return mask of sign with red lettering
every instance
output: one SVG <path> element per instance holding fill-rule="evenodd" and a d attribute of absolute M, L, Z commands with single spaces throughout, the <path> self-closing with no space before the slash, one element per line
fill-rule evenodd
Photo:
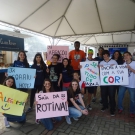
<path fill-rule="evenodd" d="M 67 46 L 47 46 L 47 60 L 52 61 L 51 59 L 54 53 L 55 54 L 59 54 L 60 56 L 58 63 L 59 62 L 63 62 L 61 61 L 65 58 L 69 58 L 69 47 Z"/>
<path fill-rule="evenodd" d="M 126 66 L 127 65 L 116 65 L 110 66 L 112 65 L 105 65 L 107 66 L 100 67 L 100 77 L 101 85 L 128 85 L 129 83 L 128 74 L 128 70 Z"/>
<path fill-rule="evenodd" d="M 36 99 L 37 103 L 36 108 L 36 119 L 49 118 L 61 116 L 65 116 L 69 115 L 68 107 L 67 98 L 67 92 L 65 91 L 61 92 L 56 92 L 44 93 L 40 93 L 36 94 Z"/>

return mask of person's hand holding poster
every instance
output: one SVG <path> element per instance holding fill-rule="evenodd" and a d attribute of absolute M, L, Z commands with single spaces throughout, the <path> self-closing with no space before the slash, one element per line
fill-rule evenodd
<path fill-rule="evenodd" d="M 44 93 L 40 93 L 36 94 L 36 119 L 48 118 L 60 116 L 65 116 L 69 115 L 68 109 L 67 98 L 67 92 L 65 91 L 63 92 L 56 92 Z"/>

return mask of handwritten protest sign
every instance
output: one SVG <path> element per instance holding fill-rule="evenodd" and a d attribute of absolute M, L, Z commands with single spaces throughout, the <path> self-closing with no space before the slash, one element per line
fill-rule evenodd
<path fill-rule="evenodd" d="M 126 66 L 124 65 L 113 65 L 115 66 L 105 65 L 107 66 L 100 67 L 100 73 L 101 85 L 127 85 L 129 84 L 128 75 L 128 70 Z"/>
<path fill-rule="evenodd" d="M 8 76 L 13 76 L 15 79 L 16 83 L 16 87 L 19 88 L 34 88 L 35 77 L 34 79 L 34 77 L 36 73 L 36 69 L 21 68 L 13 67 L 9 67 L 8 70 Z"/>
<path fill-rule="evenodd" d="M 36 119 L 46 118 L 55 117 L 61 116 L 65 116 L 69 115 L 68 109 L 67 98 L 67 92 L 65 91 L 63 92 L 56 92 L 46 93 L 42 93 L 36 94 L 36 101 L 38 102 L 36 106 Z"/>
<path fill-rule="evenodd" d="M 87 62 L 80 62 L 81 67 L 82 65 L 81 72 L 81 81 L 85 82 L 85 84 L 87 87 L 92 86 L 98 86 L 100 84 L 99 75 L 98 61 L 91 61 Z"/>
<path fill-rule="evenodd" d="M 69 47 L 67 46 L 47 46 L 47 60 L 51 61 L 51 57 L 52 59 L 53 54 L 59 54 L 60 56 L 59 61 L 57 62 L 62 62 L 63 58 L 69 58 Z"/>
<path fill-rule="evenodd" d="M 0 85 L 0 112 L 7 114 L 15 115 L 18 116 L 22 116 L 23 111 L 25 104 L 25 102 L 28 96 L 28 94 L 14 89 L 4 86 Z"/>

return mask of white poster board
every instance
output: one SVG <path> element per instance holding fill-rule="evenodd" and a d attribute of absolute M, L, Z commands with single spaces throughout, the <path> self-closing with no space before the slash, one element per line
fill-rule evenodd
<path fill-rule="evenodd" d="M 101 85 L 128 85 L 129 83 L 128 74 L 128 70 L 126 66 L 124 65 L 115 65 L 111 66 L 109 65 L 105 65 L 107 66 L 100 67 L 100 77 Z"/>
<path fill-rule="evenodd" d="M 85 83 L 86 87 L 95 86 L 99 86 L 100 85 L 99 74 L 98 61 L 89 61 L 87 62 L 80 62 L 81 67 L 82 65 L 81 72 L 81 81 Z"/>

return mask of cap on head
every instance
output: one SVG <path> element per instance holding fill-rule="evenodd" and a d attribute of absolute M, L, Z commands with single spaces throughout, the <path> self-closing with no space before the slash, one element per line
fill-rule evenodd
<path fill-rule="evenodd" d="M 93 50 L 91 49 L 89 49 L 88 52 L 88 54 L 93 54 Z"/>

